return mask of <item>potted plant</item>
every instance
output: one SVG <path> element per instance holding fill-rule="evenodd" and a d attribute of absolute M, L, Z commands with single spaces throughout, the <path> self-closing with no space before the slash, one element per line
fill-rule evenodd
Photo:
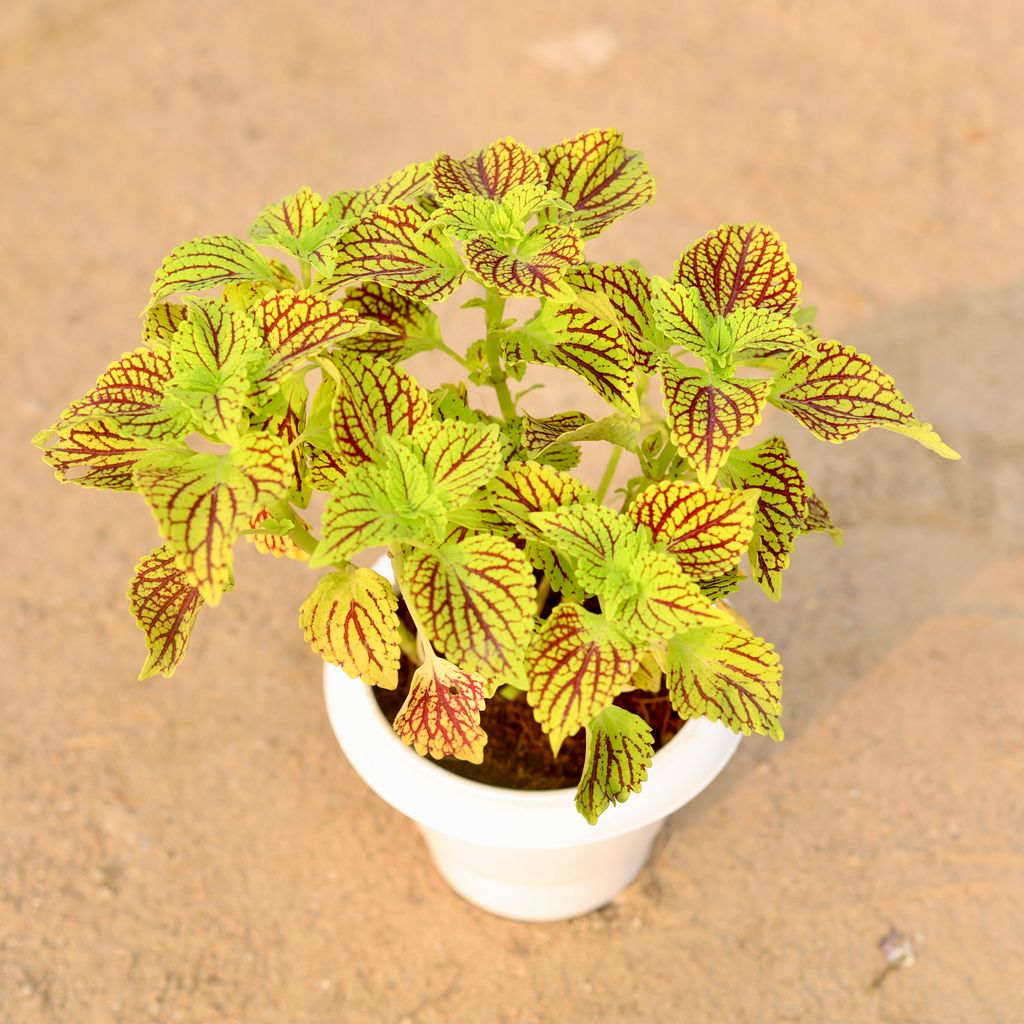
<path fill-rule="evenodd" d="M 156 273 L 138 347 L 122 356 L 35 441 L 61 481 L 142 494 L 156 519 L 163 543 L 139 561 L 127 599 L 149 647 L 141 678 L 177 669 L 198 614 L 232 589 L 232 550 L 239 539 L 321 571 L 299 613 L 305 637 L 324 663 L 331 723 L 352 763 L 374 789 L 420 824 L 442 870 L 462 894 L 501 914 L 536 919 L 578 914 L 606 902 L 639 871 L 661 822 L 718 774 L 744 733 L 782 739 L 779 657 L 725 601 L 746 576 L 775 600 L 797 536 L 838 530 L 780 437 L 750 440 L 767 404 L 783 410 L 822 440 L 840 444 L 875 426 L 907 434 L 943 456 L 956 457 L 867 356 L 816 332 L 784 243 L 762 224 L 723 225 L 684 249 L 669 279 L 652 276 L 637 263 L 588 263 L 584 244 L 656 194 L 649 168 L 616 131 L 588 131 L 536 153 L 508 138 L 463 159 L 446 154 L 408 166 L 369 188 L 323 197 L 305 187 L 263 210 L 244 239 L 218 234 L 176 247 Z M 575 410 L 531 416 L 524 377 L 536 363 L 576 374 L 608 408 L 596 418 Z M 480 338 L 463 353 L 445 343 L 433 308 L 467 284 L 475 287 L 463 306 L 484 320 Z M 403 364 L 424 352 L 452 364 L 455 382 L 427 391 Z M 572 472 L 584 444 L 607 446 L 607 468 L 594 491 Z M 636 467 L 625 488 L 611 493 L 616 466 L 624 453 Z M 387 553 L 371 570 L 352 561 L 379 548 Z M 532 299 L 528 313 L 507 311 L 508 299 Z M 314 496 L 327 496 L 315 530 Z"/>

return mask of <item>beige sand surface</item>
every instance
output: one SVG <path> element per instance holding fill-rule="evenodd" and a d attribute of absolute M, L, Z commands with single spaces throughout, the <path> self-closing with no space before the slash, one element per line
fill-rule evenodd
<path fill-rule="evenodd" d="M 0 693 L 0 1021 L 4 1024 L 220 1024 L 549 1024 L 553 1022 L 1014 1024 L 1024 1020 L 1024 716 L 1021 697 L 1024 275 L 1022 24 L 1015 2 L 447 4 L 9 0 L 0 7 L 0 261 L 4 478 L 3 589 L 6 663 Z M 590 250 L 598 258 L 637 256 L 664 274 L 682 246 L 721 220 L 765 219 L 786 236 L 826 331 L 872 353 L 965 458 L 946 464 L 902 437 L 870 435 L 838 450 L 798 435 L 797 450 L 848 533 L 843 551 L 816 537 L 802 542 L 780 607 L 747 594 L 741 610 L 781 646 L 787 665 L 787 743 L 750 740 L 715 787 L 674 819 L 650 871 L 602 914 L 538 927 L 492 919 L 451 896 L 435 874 L 414 831 L 355 781 L 328 731 L 315 662 L 294 623 L 310 574 L 242 551 L 236 592 L 200 624 L 186 665 L 172 681 L 134 682 L 143 649 L 122 597 L 135 559 L 154 544 L 154 526 L 140 499 L 59 487 L 26 442 L 113 357 L 134 345 L 151 272 L 174 243 L 201 233 L 243 231 L 263 204 L 306 182 L 325 191 L 358 186 L 442 148 L 461 154 L 508 132 L 537 147 L 592 125 L 618 125 L 647 155 L 661 186 L 658 204 L 621 223 Z M 877 943 L 892 926 L 912 937 L 918 960 L 872 986 L 884 962 Z M 575 402 L 575 385 L 558 378 L 541 403 Z"/>

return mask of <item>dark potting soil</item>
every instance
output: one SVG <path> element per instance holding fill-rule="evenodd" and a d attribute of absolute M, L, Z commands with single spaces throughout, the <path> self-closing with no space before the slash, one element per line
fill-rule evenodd
<path fill-rule="evenodd" d="M 487 702 L 480 722 L 488 737 L 482 764 L 476 765 L 453 758 L 445 758 L 437 762 L 442 767 L 460 776 L 490 785 L 523 790 L 539 790 L 576 787 L 582 774 L 585 758 L 585 729 L 564 741 L 557 757 L 553 757 L 548 739 L 536 721 L 523 694 L 510 701 L 497 694 Z M 668 695 L 634 690 L 618 695 L 614 703 L 642 717 L 652 728 L 656 750 L 669 741 L 685 724 L 672 712 Z M 378 703 L 388 720 L 393 722 L 406 698 L 414 667 L 403 655 L 398 688 L 392 691 L 376 689 L 375 694 Z"/>

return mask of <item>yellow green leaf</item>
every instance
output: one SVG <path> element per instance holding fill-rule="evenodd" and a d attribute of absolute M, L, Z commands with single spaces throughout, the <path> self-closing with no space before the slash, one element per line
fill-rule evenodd
<path fill-rule="evenodd" d="M 260 553 L 271 555 L 276 558 L 287 557 L 297 561 L 307 561 L 309 556 L 287 533 L 258 532 L 248 533 L 243 534 Z M 247 530 L 254 531 L 262 531 L 270 524 L 275 522 L 270 512 L 264 509 L 256 513 L 250 517 Z"/>
<path fill-rule="evenodd" d="M 158 302 L 174 293 L 199 291 L 238 281 L 275 281 L 274 269 L 256 248 L 237 238 L 221 235 L 195 239 L 180 245 L 164 260 L 156 275 L 151 288 L 152 302 Z"/>
<path fill-rule="evenodd" d="M 175 552 L 164 545 L 154 550 L 139 562 L 127 593 L 130 609 L 139 627 L 145 633 L 148 656 L 138 678 L 144 679 L 159 673 L 169 678 L 184 657 L 193 625 L 203 602 L 198 589 L 175 563 Z"/>
<path fill-rule="evenodd" d="M 400 657 L 398 603 L 394 590 L 389 582 L 373 570 L 348 566 L 322 577 L 301 607 L 299 619 L 306 640 L 317 654 L 329 662 L 340 666 L 349 677 L 360 678 L 367 684 L 388 689 L 397 688 Z"/>
<path fill-rule="evenodd" d="M 378 207 L 410 202 L 425 191 L 431 183 L 430 164 L 425 162 L 417 162 L 400 169 L 372 186 L 361 190 L 337 192 L 327 201 L 342 221 L 351 221 L 361 218 Z"/>
<path fill-rule="evenodd" d="M 169 348 L 179 326 L 186 316 L 187 310 L 185 305 L 161 302 L 150 306 L 145 312 L 144 317 L 142 335 L 142 343 L 152 348 Z"/>
<path fill-rule="evenodd" d="M 701 580 L 699 584 L 701 591 L 708 600 L 716 604 L 723 600 L 737 590 L 740 584 L 747 576 L 738 569 L 733 569 L 719 576 L 705 580 Z"/>
<path fill-rule="evenodd" d="M 430 420 L 418 426 L 413 433 L 413 441 L 422 452 L 424 464 L 429 468 L 435 487 L 450 507 L 458 506 L 478 489 L 489 482 L 501 466 L 503 457 L 501 433 L 497 424 L 477 424 L 458 421 L 441 422 Z"/>
<path fill-rule="evenodd" d="M 720 721 L 734 731 L 746 735 L 756 731 L 781 741 L 783 733 L 779 720 L 782 708 L 781 663 L 772 645 L 737 625 L 719 625 L 686 630 L 669 641 L 666 675 L 667 688 L 674 708 L 682 718 L 705 717 L 712 721 Z"/>
<path fill-rule="evenodd" d="M 837 341 L 819 341 L 812 352 L 798 354 L 776 378 L 772 390 L 772 403 L 794 416 L 819 438 L 836 444 L 848 440 L 873 427 L 882 427 L 908 434 L 945 458 L 960 458 L 954 451 L 946 446 L 928 424 L 921 423 L 914 418 L 913 409 L 896 387 L 893 379 L 876 366 L 868 357 Z"/>
<path fill-rule="evenodd" d="M 506 296 L 565 296 L 565 290 L 560 282 L 568 270 L 582 261 L 583 253 L 580 237 L 574 228 L 556 225 L 549 225 L 533 229 L 512 252 L 499 248 L 492 239 L 483 234 L 470 238 L 465 245 L 465 256 L 469 268 L 485 285 Z"/>
<path fill-rule="evenodd" d="M 446 153 L 439 153 L 434 159 L 432 167 L 434 191 L 439 200 L 444 201 L 463 193 L 471 193 L 490 199 L 502 199 L 513 186 L 541 182 L 543 175 L 542 165 L 537 155 L 511 137 L 497 141 L 461 161 Z"/>
<path fill-rule="evenodd" d="M 725 380 L 707 372 L 678 365 L 662 368 L 666 408 L 673 441 L 689 459 L 701 484 L 710 484 L 730 452 L 741 438 L 754 429 L 759 422 L 772 384 L 766 380 Z"/>
<path fill-rule="evenodd" d="M 589 130 L 581 133 L 540 152 L 551 190 L 573 209 L 569 214 L 559 214 L 559 221 L 575 226 L 584 240 L 595 237 L 618 218 L 653 201 L 656 189 L 655 182 L 641 154 L 623 147 L 622 133 L 614 130 Z"/>
<path fill-rule="evenodd" d="M 484 679 L 434 655 L 428 658 L 414 673 L 407 697 L 394 722 L 394 730 L 404 743 L 413 747 L 417 753 L 438 759 L 453 757 L 476 764 L 482 763 L 487 736 L 480 724 L 480 714 L 484 707 L 488 687 Z"/>
<path fill-rule="evenodd" d="M 757 493 L 706 487 L 683 481 L 660 481 L 648 487 L 635 498 L 628 512 L 633 521 L 649 529 L 655 541 L 662 544 L 688 574 L 699 580 L 711 579 L 733 570 L 749 544 L 752 532 Z"/>
<path fill-rule="evenodd" d="M 135 466 L 134 485 L 145 498 L 158 523 L 162 537 L 175 554 L 175 562 L 207 603 L 215 606 L 230 583 L 233 545 L 256 511 L 287 493 L 289 469 L 287 448 L 280 439 L 264 434 L 248 434 L 227 454 L 194 453 L 189 450 L 152 452 Z"/>
<path fill-rule="evenodd" d="M 266 207 L 249 230 L 249 237 L 254 241 L 264 243 L 279 240 L 291 240 L 294 244 L 287 247 L 296 254 L 308 255 L 323 238 L 324 226 L 331 223 L 332 215 L 328 204 L 308 186 L 304 186 L 297 191 Z M 340 218 L 334 217 L 334 223 L 340 222 Z"/>
<path fill-rule="evenodd" d="M 436 316 L 425 303 L 373 281 L 368 281 L 348 289 L 343 301 L 362 321 L 381 326 L 383 330 L 371 329 L 347 341 L 346 350 L 385 359 L 392 363 L 401 361 L 423 350 L 434 348 L 442 338 Z"/>
<path fill-rule="evenodd" d="M 522 417 L 520 427 L 520 439 L 523 450 L 529 452 L 538 452 L 555 444 L 568 432 L 593 422 L 591 417 L 581 412 L 564 412 L 541 418 L 535 418 L 526 413 Z"/>
<path fill-rule="evenodd" d="M 511 541 L 499 536 L 477 534 L 433 550 L 418 548 L 407 552 L 400 582 L 402 592 L 431 641 L 445 656 L 473 672 L 478 672 L 493 680 L 510 681 L 521 677 L 522 657 L 532 630 L 536 596 L 533 571 L 524 555 Z"/>
<path fill-rule="evenodd" d="M 618 629 L 610 619 L 588 611 L 576 604 L 563 603 L 556 606 L 530 643 L 526 661 L 528 683 L 527 700 L 534 709 L 534 716 L 548 736 L 552 749 L 556 754 L 564 740 L 586 725 L 611 704 L 615 696 L 628 686 L 641 658 L 641 649 Z"/>
<path fill-rule="evenodd" d="M 654 757 L 654 737 L 650 727 L 641 717 L 613 705 L 606 708 L 587 725 L 586 756 L 583 772 L 575 797 L 576 808 L 591 825 L 596 824 L 599 817 L 610 805 L 624 802 L 631 792 L 639 792 Z"/>
<path fill-rule="evenodd" d="M 389 206 L 378 206 L 370 211 L 338 237 L 335 269 L 329 280 L 320 286 L 324 292 L 330 292 L 340 286 L 368 279 L 378 281 L 408 296 L 431 302 L 444 300 L 461 284 L 465 270 L 452 242 L 438 229 L 428 224 L 428 215 L 415 204 L 397 203 Z"/>
<path fill-rule="evenodd" d="M 785 316 L 795 310 L 799 302 L 800 284 L 795 267 L 789 259 L 786 246 L 772 229 L 758 224 L 723 225 L 692 244 L 681 256 L 676 266 L 675 279 L 686 288 L 696 288 L 704 307 L 714 316 L 726 316 L 742 306 L 770 310 Z"/>
<path fill-rule="evenodd" d="M 815 532 L 824 532 L 829 534 L 837 545 L 842 545 L 842 531 L 833 523 L 828 507 L 820 497 L 808 487 L 807 492 L 807 510 L 800 532 L 810 533 Z"/>

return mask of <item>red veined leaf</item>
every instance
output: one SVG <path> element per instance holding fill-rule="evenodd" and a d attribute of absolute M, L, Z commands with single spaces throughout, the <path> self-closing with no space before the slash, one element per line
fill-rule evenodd
<path fill-rule="evenodd" d="M 185 305 L 161 302 L 148 307 L 144 315 L 142 343 L 152 348 L 169 348 L 180 324 L 184 321 L 187 311 Z"/>
<path fill-rule="evenodd" d="M 513 254 L 498 248 L 488 236 L 478 235 L 468 240 L 465 245 L 465 256 L 470 269 L 488 287 L 496 288 L 500 294 L 507 296 L 560 296 L 564 293 L 560 281 L 568 269 L 581 262 L 583 253 L 579 235 L 574 229 L 556 225 L 550 225 L 533 229 L 518 246 Z"/>
<path fill-rule="evenodd" d="M 490 199 L 499 200 L 514 186 L 541 182 L 544 174 L 538 156 L 511 137 L 497 141 L 463 160 L 459 160 L 446 153 L 438 153 L 433 162 L 434 194 L 443 201 L 467 192 Z"/>
<path fill-rule="evenodd" d="M 557 443 L 564 434 L 593 421 L 589 416 L 581 412 L 564 412 L 540 419 L 524 414 L 521 421 L 520 439 L 523 450 L 530 452 L 537 452 Z"/>
<path fill-rule="evenodd" d="M 152 302 L 158 302 L 174 293 L 199 291 L 238 281 L 258 281 L 275 282 L 276 278 L 273 268 L 257 249 L 242 240 L 229 236 L 221 235 L 195 239 L 179 245 L 165 259 L 157 272 L 151 288 Z"/>
<path fill-rule="evenodd" d="M 133 471 L 138 460 L 158 447 L 154 442 L 125 434 L 108 420 L 88 420 L 80 423 L 64 424 L 40 433 L 34 441 L 42 449 L 44 461 L 54 469 L 58 480 L 83 486 L 122 491 L 129 491 L 134 488 Z"/>
<path fill-rule="evenodd" d="M 704 305 L 712 315 L 726 316 L 736 308 L 751 307 L 770 310 L 786 315 L 796 309 L 799 299 L 800 285 L 795 266 L 790 262 L 785 244 L 774 231 L 761 224 L 722 225 L 693 244 L 681 255 L 676 267 L 675 279 L 688 288 L 696 288 Z"/>
<path fill-rule="evenodd" d="M 596 824 L 599 817 L 610 805 L 624 802 L 631 792 L 639 792 L 654 757 L 654 740 L 652 728 L 640 717 L 614 705 L 604 709 L 587 727 L 586 757 L 582 777 L 575 796 L 576 808 L 591 825 Z"/>
<path fill-rule="evenodd" d="M 329 204 L 342 221 L 351 221 L 364 216 L 380 206 L 388 206 L 399 203 L 409 203 L 427 189 L 431 182 L 430 163 L 418 162 L 406 166 L 366 189 L 353 191 L 341 191 L 330 197 Z"/>
<path fill-rule="evenodd" d="M 373 281 L 368 281 L 347 290 L 343 303 L 363 320 L 380 325 L 389 332 L 370 330 L 350 339 L 346 344 L 346 350 L 385 359 L 392 363 L 401 361 L 422 350 L 433 348 L 441 338 L 437 317 L 425 303 Z"/>
<path fill-rule="evenodd" d="M 287 557 L 297 561 L 308 561 L 308 554 L 287 534 L 268 533 L 247 533 L 243 534 L 259 552 L 271 555 L 276 558 Z M 274 518 L 269 511 L 264 509 L 254 514 L 250 517 L 247 530 L 261 530 L 269 523 L 274 523 Z M 304 521 L 302 525 L 309 527 Z"/>

